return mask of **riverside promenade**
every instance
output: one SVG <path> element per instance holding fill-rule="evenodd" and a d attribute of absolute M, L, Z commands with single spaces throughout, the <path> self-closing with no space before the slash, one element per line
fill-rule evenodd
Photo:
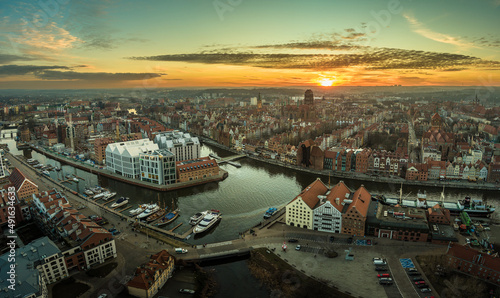
<path fill-rule="evenodd" d="M 274 165 L 291 169 L 297 171 L 341 179 L 345 179 L 372 182 L 378 183 L 403 184 L 403 186 L 423 186 L 441 188 L 445 187 L 447 188 L 464 189 L 475 190 L 498 191 L 500 190 L 500 185 L 494 183 L 482 182 L 456 181 L 446 181 L 432 180 L 426 181 L 406 180 L 400 177 L 371 176 L 366 174 L 353 172 L 342 172 L 330 170 L 316 170 L 286 163 L 276 160 L 263 158 L 257 156 L 247 155 L 248 158 Z M 241 154 L 241 152 L 218 143 L 212 139 L 202 136 L 198 136 L 203 142 L 212 146 L 237 154 Z"/>

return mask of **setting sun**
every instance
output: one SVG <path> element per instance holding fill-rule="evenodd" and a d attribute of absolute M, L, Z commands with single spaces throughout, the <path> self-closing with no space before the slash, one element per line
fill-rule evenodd
<path fill-rule="evenodd" d="M 336 78 L 324 78 L 319 80 L 319 84 L 322 86 L 331 86 L 336 82 Z"/>

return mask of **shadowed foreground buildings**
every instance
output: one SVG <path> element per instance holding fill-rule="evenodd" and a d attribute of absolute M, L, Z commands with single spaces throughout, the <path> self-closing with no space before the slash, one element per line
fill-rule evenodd
<path fill-rule="evenodd" d="M 162 250 L 158 254 L 152 255 L 148 263 L 137 268 L 133 278 L 127 283 L 127 287 L 129 294 L 137 297 L 146 298 L 154 297 L 171 276 L 174 269 L 174 257 L 169 254 L 166 250 Z"/>

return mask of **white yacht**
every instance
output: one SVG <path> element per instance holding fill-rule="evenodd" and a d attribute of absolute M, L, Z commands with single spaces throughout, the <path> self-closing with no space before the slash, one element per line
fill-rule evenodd
<path fill-rule="evenodd" d="M 200 223 L 194 228 L 193 233 L 198 234 L 206 231 L 215 225 L 215 223 L 219 221 L 221 219 L 221 215 L 219 211 L 217 210 L 211 210 L 208 214 L 204 216 Z"/>
<path fill-rule="evenodd" d="M 111 208 L 114 208 L 122 206 L 128 203 L 129 199 L 128 197 L 120 197 L 118 200 L 111 205 Z"/>
<path fill-rule="evenodd" d="M 142 205 L 139 206 L 139 207 L 130 211 L 129 210 L 129 215 L 131 216 L 135 216 L 143 212 L 148 206 Z"/>
<path fill-rule="evenodd" d="M 192 225 L 197 225 L 204 217 L 206 215 L 211 211 L 209 210 L 205 210 L 207 211 L 199 212 L 197 213 L 190 218 L 190 222 L 188 222 Z"/>
<path fill-rule="evenodd" d="M 103 198 L 103 200 L 107 200 L 106 201 L 114 197 L 114 195 L 115 197 L 117 193 L 115 192 L 107 192 L 107 193 Z"/>
<path fill-rule="evenodd" d="M 136 217 L 139 219 L 145 218 L 151 215 L 159 210 L 161 208 L 156 204 L 152 204 L 154 205 L 151 205 L 145 210 L 140 214 Z"/>

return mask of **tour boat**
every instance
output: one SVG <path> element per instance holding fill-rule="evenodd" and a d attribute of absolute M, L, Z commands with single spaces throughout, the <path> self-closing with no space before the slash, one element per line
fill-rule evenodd
<path fill-rule="evenodd" d="M 146 209 L 136 217 L 139 219 L 145 218 L 147 217 L 158 211 L 160 208 L 157 204 L 153 204 L 147 207 L 149 208 Z"/>
<path fill-rule="evenodd" d="M 162 226 L 170 223 L 174 221 L 179 215 L 178 209 L 174 211 L 170 212 L 163 217 L 159 222 L 154 225 L 158 226 Z"/>
<path fill-rule="evenodd" d="M 216 210 L 212 210 L 206 215 L 205 215 L 199 224 L 194 227 L 193 233 L 197 234 L 202 233 L 208 230 L 212 227 L 221 219 L 221 215 L 220 211 Z"/>
<path fill-rule="evenodd" d="M 120 197 L 118 200 L 111 205 L 111 208 L 119 207 L 124 205 L 128 203 L 129 199 L 128 197 Z"/>
<path fill-rule="evenodd" d="M 207 211 L 199 212 L 197 213 L 190 218 L 190 222 L 188 222 L 192 225 L 196 225 L 202 220 L 204 216 L 210 212 L 210 210 L 205 210 Z"/>

